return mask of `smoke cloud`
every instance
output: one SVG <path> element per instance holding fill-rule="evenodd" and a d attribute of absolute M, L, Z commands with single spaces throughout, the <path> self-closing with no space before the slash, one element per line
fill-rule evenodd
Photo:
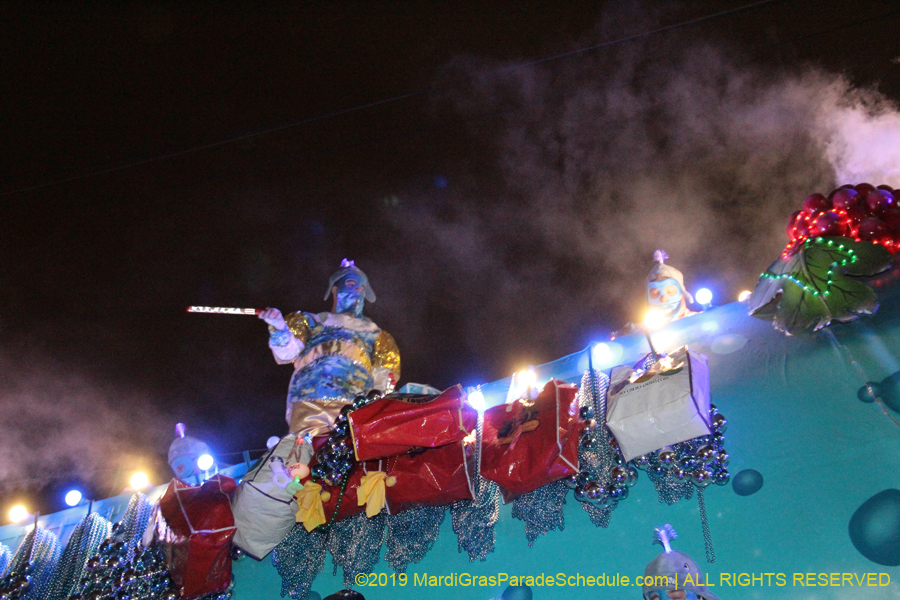
<path fill-rule="evenodd" d="M 674 35 L 642 43 L 623 44 L 549 63 L 527 65 L 499 64 L 463 56 L 447 67 L 442 80 L 454 82 L 436 101 L 434 110 L 464 116 L 466 144 L 489 157 L 484 163 L 461 160 L 445 189 L 423 186 L 398 193 L 399 207 L 384 210 L 400 241 L 391 247 L 417 259 L 414 265 L 391 258 L 377 266 L 379 286 L 394 289 L 401 336 L 409 347 L 428 348 L 441 328 L 459 334 L 473 364 L 503 355 L 510 361 L 488 367 L 489 377 L 506 376 L 518 360 L 545 361 L 582 349 L 591 334 L 596 339 L 638 317 L 654 249 L 664 248 L 692 291 L 705 284 L 716 292 L 716 305 L 732 301 L 777 257 L 787 240 L 784 231 L 789 214 L 812 192 L 827 193 L 842 183 L 900 184 L 900 112 L 875 89 L 857 90 L 842 76 L 812 65 L 773 68 L 753 63 L 735 49 Z M 427 322 L 428 307 L 441 306 L 457 315 L 453 322 Z"/>
<path fill-rule="evenodd" d="M 66 366 L 38 356 L 36 352 L 10 354 L 4 351 L 0 357 L 0 495 L 9 496 L 20 490 L 42 489 L 49 486 L 77 485 L 96 498 L 104 498 L 125 488 L 131 472 L 142 469 L 152 473 L 160 469 L 158 454 L 171 438 L 168 425 L 154 409 L 147 398 L 117 386 L 102 383 L 70 371 Z M 116 482 L 116 474 L 121 468 L 122 473 Z"/>

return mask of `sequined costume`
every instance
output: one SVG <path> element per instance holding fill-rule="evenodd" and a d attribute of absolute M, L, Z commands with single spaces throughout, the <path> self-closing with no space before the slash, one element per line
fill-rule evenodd
<path fill-rule="evenodd" d="M 337 312 L 324 312 L 320 313 L 296 312 L 285 316 L 286 330 L 278 331 L 271 327 L 269 345 L 277 363 L 282 364 L 294 363 L 294 371 L 288 391 L 286 418 L 293 432 L 299 430 L 292 421 L 293 406 L 300 402 L 313 402 L 320 406 L 331 404 L 331 410 L 323 409 L 324 421 L 330 426 L 329 414 L 334 411 L 334 402 L 351 401 L 355 395 L 374 389 L 389 393 L 400 376 L 400 357 L 396 343 L 389 333 L 380 329 L 372 320 L 362 315 L 363 293 L 369 301 L 375 298 L 365 275 L 350 261 L 345 260 L 340 271 L 333 275 L 329 286 L 336 299 Z M 317 420 L 317 411 L 311 406 L 305 406 L 303 419 Z M 320 434 L 315 426 L 303 428 Z M 349 279 L 351 287 L 344 286 Z"/>
<path fill-rule="evenodd" d="M 280 338 L 271 337 L 269 344 L 277 363 L 282 364 L 294 363 L 295 370 L 289 386 L 286 418 L 290 424 L 292 403 L 314 400 L 351 400 L 355 395 L 374 388 L 385 391 L 391 383 L 391 374 L 396 382 L 400 375 L 400 358 L 396 343 L 391 335 L 366 317 L 357 318 L 350 315 L 326 312 L 317 314 L 301 312 L 294 312 L 285 317 L 291 335 Z"/>

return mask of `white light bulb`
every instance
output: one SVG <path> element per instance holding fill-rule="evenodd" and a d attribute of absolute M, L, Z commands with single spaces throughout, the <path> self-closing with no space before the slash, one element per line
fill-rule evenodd
<path fill-rule="evenodd" d="M 468 394 L 468 401 L 471 406 L 480 412 L 484 410 L 485 406 L 485 400 L 483 394 L 480 390 L 475 390 Z"/>
<path fill-rule="evenodd" d="M 205 471 L 209 470 L 214 464 L 214 458 L 208 454 L 204 454 L 197 458 L 197 465 L 200 470 Z"/>
<path fill-rule="evenodd" d="M 706 305 L 710 303 L 713 297 L 712 292 L 706 288 L 702 288 L 695 293 L 695 298 L 697 302 L 702 305 Z"/>
<path fill-rule="evenodd" d="M 20 505 L 15 505 L 9 512 L 9 518 L 11 522 L 18 523 L 28 518 L 29 514 L 27 510 L 24 506 Z"/>
<path fill-rule="evenodd" d="M 137 472 L 132 475 L 130 481 L 130 487 L 136 490 L 141 490 L 149 485 L 149 479 L 147 475 L 143 472 Z"/>
<path fill-rule="evenodd" d="M 79 490 L 70 490 L 65 496 L 65 501 L 68 506 L 72 507 L 76 506 L 81 502 L 83 495 Z"/>

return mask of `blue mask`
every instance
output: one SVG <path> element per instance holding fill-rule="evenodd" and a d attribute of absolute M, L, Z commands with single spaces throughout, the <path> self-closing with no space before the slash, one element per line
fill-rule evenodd
<path fill-rule="evenodd" d="M 651 306 L 658 307 L 669 313 L 676 311 L 681 305 L 684 294 L 680 283 L 675 278 L 669 278 L 659 281 L 652 281 L 647 283 L 648 302 Z"/>
<path fill-rule="evenodd" d="M 359 279 L 349 276 L 338 281 L 335 285 L 335 303 L 334 312 L 341 314 L 349 314 L 356 317 L 361 317 L 365 300 L 365 285 L 359 283 Z"/>

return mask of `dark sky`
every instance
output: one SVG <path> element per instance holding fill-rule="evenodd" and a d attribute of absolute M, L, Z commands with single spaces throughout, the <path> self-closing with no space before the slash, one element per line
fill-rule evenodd
<path fill-rule="evenodd" d="M 367 271 L 379 299 L 366 313 L 397 338 L 403 357 L 403 380 L 442 386 L 487 382 L 579 350 L 636 316 L 653 249 L 665 247 L 693 290 L 707 284 L 723 304 L 751 285 L 784 244 L 784 224 L 806 194 L 864 178 L 892 185 L 900 119 L 893 104 L 900 96 L 900 2 L 817 0 L 766 2 L 456 2 L 114 3 L 29 2 L 0 5 L 0 132 L 0 521 L 12 500 L 24 498 L 45 511 L 59 509 L 58 489 L 80 480 L 97 497 L 121 490 L 118 469 L 154 468 L 157 483 L 169 477 L 162 461 L 178 420 L 221 453 L 263 447 L 267 437 L 284 433 L 283 406 L 290 369 L 272 363 L 263 323 L 251 318 L 184 314 L 190 304 L 320 310 L 328 276 L 346 256 Z"/>

